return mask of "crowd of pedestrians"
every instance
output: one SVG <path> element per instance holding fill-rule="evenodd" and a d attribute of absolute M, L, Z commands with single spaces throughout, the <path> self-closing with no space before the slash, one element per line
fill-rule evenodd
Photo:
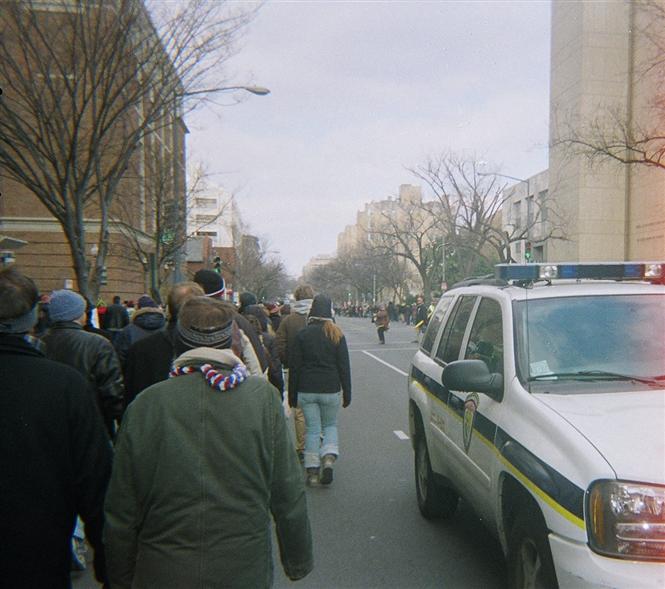
<path fill-rule="evenodd" d="M 168 294 L 166 309 L 144 294 L 134 306 L 114 296 L 112 305 L 94 308 L 76 291 L 63 289 L 41 296 L 35 283 L 13 266 L 0 271 L 0 453 L 4 462 L 0 482 L 0 533 L 8 540 L 0 551 L 0 585 L 15 588 L 70 587 L 70 570 L 85 566 L 84 554 L 78 550 L 84 530 L 96 579 L 108 588 L 268 587 L 272 585 L 271 517 L 275 524 L 282 566 L 289 579 L 301 579 L 313 569 L 312 540 L 304 486 L 331 485 L 334 464 L 340 454 L 337 421 L 339 409 L 351 403 L 350 363 L 345 337 L 335 320 L 330 298 L 299 285 L 292 305 L 260 304 L 251 293 L 242 293 L 240 308 L 225 299 L 222 277 L 208 269 L 197 272 L 192 281 L 175 284 Z M 293 440 L 286 417 L 293 411 L 297 437 Z"/>
<path fill-rule="evenodd" d="M 0 551 L 0 587 L 70 587 L 70 570 L 86 567 L 83 537 L 93 552 L 92 565 L 96 579 L 108 588 L 270 587 L 273 581 L 270 518 L 275 522 L 282 566 L 291 580 L 302 578 L 313 569 L 312 540 L 304 487 L 330 486 L 340 451 L 338 414 L 352 402 L 349 351 L 330 298 L 306 285 L 297 286 L 292 304 L 260 303 L 252 293 L 241 293 L 239 307 L 226 300 L 222 276 L 210 270 L 199 270 L 190 282 L 176 283 L 168 293 L 166 309 L 144 294 L 135 304 L 115 296 L 111 305 L 94 308 L 74 290 L 62 289 L 41 296 L 32 280 L 12 266 L 0 271 L 0 450 L 4 463 L 0 481 L 0 534 L 8 540 Z M 403 321 L 423 331 L 431 312 L 421 295 L 413 306 L 342 307 L 338 312 L 371 317 L 382 345 L 391 321 Z M 294 414 L 295 440 L 290 434 L 287 417 Z"/>

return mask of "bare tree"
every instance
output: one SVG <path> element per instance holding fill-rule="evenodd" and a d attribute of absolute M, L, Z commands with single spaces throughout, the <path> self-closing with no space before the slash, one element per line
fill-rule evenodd
<path fill-rule="evenodd" d="M 484 173 L 476 160 L 463 158 L 451 153 L 445 153 L 437 157 L 431 157 L 423 164 L 409 170 L 428 185 L 439 204 L 440 216 L 437 236 L 439 240 L 437 259 L 442 260 L 441 239 L 448 245 L 455 256 L 460 279 L 497 263 L 511 262 L 510 245 L 515 242 L 527 239 L 538 225 L 542 239 L 564 238 L 563 225 L 558 222 L 554 211 L 550 213 L 551 222 L 542 230 L 542 208 L 552 204 L 541 201 L 534 201 L 535 211 L 531 218 L 522 223 L 509 225 L 502 223 L 502 211 L 511 196 L 504 182 L 500 182 L 498 176 Z"/>
<path fill-rule="evenodd" d="M 627 165 L 639 165 L 665 170 L 665 4 L 660 0 L 637 0 L 628 4 L 631 15 L 631 36 L 642 46 L 641 61 L 635 65 L 635 72 L 628 82 L 632 87 L 628 92 L 634 92 L 635 87 L 649 93 L 646 116 L 636 117 L 626 105 L 604 107 L 600 103 L 593 117 L 581 119 L 573 113 L 557 112 L 551 142 L 552 146 L 566 148 L 569 157 L 585 156 L 593 163 L 612 161 Z"/>
<path fill-rule="evenodd" d="M 375 208 L 368 224 L 362 229 L 367 233 L 368 247 L 375 256 L 385 256 L 405 260 L 411 265 L 420 279 L 425 296 L 429 297 L 432 290 L 432 277 L 435 262 L 433 252 L 433 245 L 442 232 L 443 228 L 440 208 L 436 202 L 414 201 L 402 201 L 398 199 L 388 201 L 388 206 Z"/>
<path fill-rule="evenodd" d="M 142 0 L 90 0 L 41 2 L 34 0 L 7 0 L 0 3 L 0 81 L 3 91 L 0 101 L 0 174 L 28 188 L 61 225 L 70 250 L 79 290 L 90 300 L 96 299 L 109 245 L 109 226 L 113 203 L 126 171 L 147 137 L 175 124 L 174 119 L 182 116 L 182 98 L 200 90 L 217 74 L 253 13 L 242 5 L 194 0 L 172 3 L 153 2 L 151 15 Z M 84 254 L 88 239 L 98 244 L 92 277 Z M 99 229 L 92 231 L 84 219 L 91 216 L 99 217 Z M 197 93 L 187 105 L 192 108 L 207 95 Z"/>
<path fill-rule="evenodd" d="M 111 219 L 125 240 L 116 247 L 119 257 L 138 263 L 142 267 L 145 277 L 150 279 L 152 297 L 157 301 L 162 300 L 161 291 L 174 272 L 179 256 L 184 249 L 188 240 L 227 214 L 231 204 L 231 197 L 225 201 L 201 223 L 192 215 L 198 199 L 209 190 L 206 180 L 207 174 L 201 164 L 193 167 L 181 206 L 177 207 L 173 194 L 177 178 L 171 163 L 155 155 L 145 159 L 146 174 L 153 180 L 145 186 L 143 198 L 151 218 L 148 224 L 153 230 L 149 233 L 136 226 L 134 202 L 138 196 L 133 192 L 126 194 L 120 189 Z M 188 219 L 186 232 L 182 230 L 185 224 Z"/>
<path fill-rule="evenodd" d="M 240 219 L 236 219 L 233 227 L 235 255 L 234 266 L 229 269 L 233 277 L 234 289 L 238 292 L 249 291 L 255 294 L 259 300 L 279 299 L 288 291 L 290 280 L 282 261 L 270 250 L 270 245 L 267 239 L 260 239 L 248 233 L 249 229 Z"/>

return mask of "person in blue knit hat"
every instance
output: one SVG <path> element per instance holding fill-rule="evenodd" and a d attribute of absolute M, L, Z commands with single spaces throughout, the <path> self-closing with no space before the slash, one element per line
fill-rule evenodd
<path fill-rule="evenodd" d="M 100 410 L 110 436 L 115 437 L 116 421 L 120 419 L 124 408 L 122 375 L 118 358 L 112 344 L 103 336 L 93 333 L 86 332 L 83 328 L 86 322 L 86 301 L 81 295 L 71 290 L 55 290 L 50 297 L 48 313 L 51 326 L 42 340 L 45 345 L 46 358 L 64 363 L 76 369 L 86 378 L 95 394 L 95 400 Z"/>

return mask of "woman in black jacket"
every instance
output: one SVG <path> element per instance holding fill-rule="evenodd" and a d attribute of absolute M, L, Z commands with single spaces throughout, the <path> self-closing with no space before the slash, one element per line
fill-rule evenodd
<path fill-rule="evenodd" d="M 324 295 L 317 295 L 312 303 L 307 326 L 296 334 L 295 344 L 289 354 L 289 403 L 291 407 L 301 407 L 305 417 L 306 430 L 305 437 L 305 464 L 308 485 L 331 484 L 333 476 L 333 464 L 339 454 L 337 420 L 340 405 L 348 407 L 351 401 L 351 384 L 349 355 L 345 337 L 332 318 L 332 307 L 330 299 Z"/>

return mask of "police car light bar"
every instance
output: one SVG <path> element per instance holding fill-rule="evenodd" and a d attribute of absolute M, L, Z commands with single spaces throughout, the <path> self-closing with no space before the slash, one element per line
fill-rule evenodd
<path fill-rule="evenodd" d="M 495 277 L 507 281 L 529 282 L 539 280 L 566 279 L 626 280 L 641 280 L 665 284 L 665 262 L 613 262 L 611 263 L 565 263 L 549 264 L 545 263 L 513 264 L 499 264 L 495 266 Z"/>

